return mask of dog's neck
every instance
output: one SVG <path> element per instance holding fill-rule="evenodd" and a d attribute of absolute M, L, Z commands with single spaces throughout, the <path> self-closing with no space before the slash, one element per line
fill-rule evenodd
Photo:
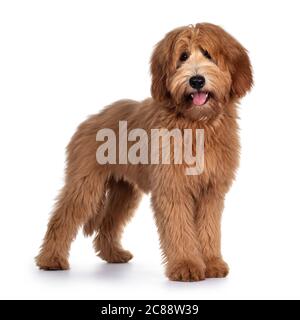
<path fill-rule="evenodd" d="M 196 120 L 192 120 L 185 117 L 183 113 L 180 112 L 176 106 L 168 101 L 164 102 L 157 102 L 152 100 L 155 106 L 163 112 L 160 113 L 162 125 L 164 123 L 168 129 L 178 128 L 183 129 L 198 129 L 196 128 L 204 129 L 207 133 L 211 131 L 213 134 L 217 134 L 219 130 L 222 131 L 222 127 L 226 127 L 233 128 L 237 127 L 237 122 L 238 116 L 237 112 L 238 106 L 238 100 L 232 100 L 223 105 L 220 113 L 214 118 L 206 120 L 200 119 Z"/>

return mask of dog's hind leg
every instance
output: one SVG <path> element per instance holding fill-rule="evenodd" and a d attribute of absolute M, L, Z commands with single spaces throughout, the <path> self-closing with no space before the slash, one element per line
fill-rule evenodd
<path fill-rule="evenodd" d="M 36 263 L 41 269 L 52 270 L 69 269 L 68 258 L 71 241 L 75 238 L 77 231 L 80 226 L 88 221 L 89 217 L 97 211 L 99 200 L 105 190 L 105 183 L 106 177 L 95 170 L 92 174 L 75 177 L 68 179 L 57 202 L 56 208 L 49 222 L 47 231 L 39 254 L 36 258 Z"/>
<path fill-rule="evenodd" d="M 96 236 L 94 240 L 94 246 L 97 253 L 100 257 L 110 263 L 124 263 L 129 261 L 134 256 L 128 251 L 123 249 L 121 243 L 121 237 L 125 225 L 133 215 L 134 211 L 136 208 L 142 195 L 142 193 L 139 188 L 123 180 L 118 181 L 111 179 L 108 183 L 108 191 L 107 198 L 104 205 L 103 213 L 98 214 L 98 220 L 94 220 L 97 222 L 96 229 Z"/>
<path fill-rule="evenodd" d="M 96 139 L 97 132 L 101 126 L 101 118 L 99 114 L 91 117 L 81 124 L 72 138 L 67 149 L 67 161 L 65 181 L 65 185 L 60 194 L 56 204 L 55 209 L 50 219 L 45 237 L 39 254 L 36 258 L 36 263 L 41 269 L 52 270 L 69 269 L 68 258 L 70 246 L 72 241 L 75 237 L 79 228 L 83 225 L 87 223 L 90 218 L 97 213 L 99 205 L 106 191 L 107 180 L 109 173 L 106 166 L 100 166 L 96 160 L 96 156 L 98 145 Z"/>

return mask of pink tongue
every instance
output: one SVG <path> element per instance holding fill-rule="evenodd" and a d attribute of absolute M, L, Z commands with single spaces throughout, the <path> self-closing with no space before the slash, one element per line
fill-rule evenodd
<path fill-rule="evenodd" d="M 205 104 L 207 97 L 207 93 L 203 92 L 196 92 L 198 93 L 194 93 L 193 102 L 194 105 L 201 106 Z"/>

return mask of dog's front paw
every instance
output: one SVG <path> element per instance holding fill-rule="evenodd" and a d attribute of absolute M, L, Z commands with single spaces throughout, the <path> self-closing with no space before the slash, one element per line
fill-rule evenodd
<path fill-rule="evenodd" d="M 226 262 L 225 262 L 220 258 L 214 258 L 216 259 L 212 259 L 206 262 L 206 272 L 205 274 L 206 278 L 220 278 L 225 277 L 227 276 L 229 272 L 229 268 Z"/>
<path fill-rule="evenodd" d="M 68 260 L 58 255 L 45 255 L 41 253 L 40 255 L 36 257 L 36 263 L 39 268 L 45 270 L 67 270 L 69 269 L 69 265 Z"/>
<path fill-rule="evenodd" d="M 197 263 L 190 261 L 180 261 L 182 262 L 171 263 L 173 264 L 168 264 L 167 269 L 167 275 L 170 280 L 175 281 L 184 281 L 188 282 L 196 281 L 200 281 L 205 279 L 205 265 L 202 263 Z"/>

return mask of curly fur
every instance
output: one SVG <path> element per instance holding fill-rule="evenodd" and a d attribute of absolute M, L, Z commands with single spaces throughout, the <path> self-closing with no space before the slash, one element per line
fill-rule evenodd
<path fill-rule="evenodd" d="M 151 199 L 166 265 L 166 273 L 170 280 L 196 281 L 211 277 L 225 277 L 229 268 L 222 258 L 220 247 L 221 234 L 220 223 L 224 202 L 224 198 L 234 178 L 239 158 L 239 144 L 237 118 L 237 103 L 252 87 L 252 75 L 250 62 L 246 50 L 232 37 L 221 28 L 211 24 L 197 24 L 176 29 L 167 34 L 156 46 L 151 59 L 152 84 L 151 89 L 152 97 L 140 102 L 129 100 L 119 101 L 107 107 L 100 113 L 92 116 L 79 126 L 68 147 L 65 185 L 59 196 L 46 233 L 40 253 L 36 259 L 37 265 L 44 270 L 69 269 L 68 258 L 71 242 L 75 237 L 79 227 L 84 226 L 85 235 L 95 235 L 94 246 L 97 253 L 104 260 L 115 263 L 126 262 L 132 258 L 131 252 L 122 249 L 121 236 L 124 226 L 132 216 L 142 194 L 151 192 Z M 99 144 L 95 139 L 97 131 L 102 128 L 110 128 L 118 132 L 118 124 L 119 120 L 127 120 L 129 129 L 142 128 L 148 132 L 153 128 L 205 129 L 205 163 L 204 172 L 197 176 L 185 176 L 185 165 L 134 165 L 130 164 L 98 165 L 95 155 Z M 191 91 L 188 80 L 195 73 L 200 73 L 207 79 L 205 89 L 211 93 L 211 99 L 202 107 L 193 106 L 186 98 Z M 180 61 L 180 54 L 184 51 L 189 52 L 189 59 L 184 62 Z M 207 50 L 213 59 L 208 59 L 202 54 Z"/>

